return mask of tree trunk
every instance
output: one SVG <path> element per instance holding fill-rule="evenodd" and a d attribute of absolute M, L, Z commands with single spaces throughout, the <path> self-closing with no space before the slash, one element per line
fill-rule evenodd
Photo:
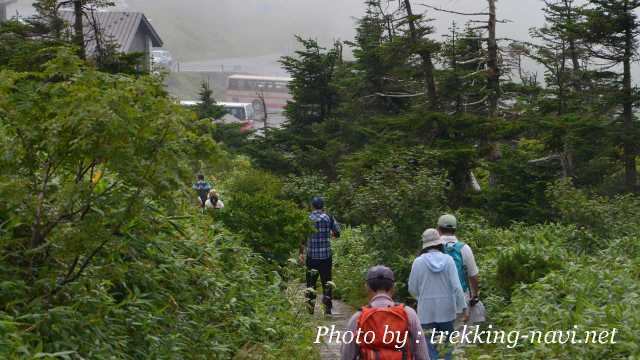
<path fill-rule="evenodd" d="M 85 41 L 84 37 L 83 14 L 83 7 L 82 0 L 73 0 L 74 10 L 74 15 L 75 19 L 74 26 L 74 42 L 78 48 L 79 53 L 78 54 L 81 59 L 86 59 Z"/>
<path fill-rule="evenodd" d="M 458 75 L 457 53 L 456 49 L 457 43 L 457 31 L 455 21 L 452 28 L 451 39 L 451 46 L 452 50 L 451 59 L 451 67 L 455 81 L 454 83 L 456 88 L 455 113 L 461 113 L 463 110 L 463 104 L 461 90 L 460 92 L 461 84 L 460 78 Z"/>
<path fill-rule="evenodd" d="M 559 105 L 558 112 L 559 115 L 564 115 L 566 111 L 566 91 L 565 82 L 567 73 L 566 64 L 567 61 L 566 56 L 566 45 L 564 41 L 562 41 L 560 67 L 556 75 L 558 90 Z"/>
<path fill-rule="evenodd" d="M 488 0 L 489 4 L 489 22 L 488 27 L 489 31 L 488 46 L 488 55 L 487 66 L 488 68 L 487 87 L 489 91 L 489 117 L 495 117 L 497 113 L 500 94 L 499 78 L 500 72 L 498 61 L 498 48 L 496 36 L 496 26 L 497 22 L 496 7 L 496 0 Z"/>
<path fill-rule="evenodd" d="M 437 94 L 434 76 L 434 67 L 431 52 L 422 48 L 419 43 L 419 38 L 412 9 L 410 0 L 404 0 L 404 4 L 407 15 L 408 23 L 412 45 L 419 48 L 417 52 L 420 57 L 421 58 L 425 83 L 425 90 L 430 104 L 430 108 L 434 110 L 438 108 Z"/>
<path fill-rule="evenodd" d="M 263 93 L 260 97 L 260 102 L 262 109 L 264 117 L 263 120 L 263 127 L 264 135 L 266 138 L 268 131 L 268 112 L 266 103 Z"/>
<path fill-rule="evenodd" d="M 623 148 L 623 159 L 625 170 L 625 187 L 628 192 L 635 192 L 637 189 L 637 176 L 635 147 L 633 116 L 633 90 L 631 69 L 631 65 L 634 48 L 634 35 L 632 27 L 627 27 L 625 34 L 625 52 L 623 65 L 624 69 L 623 84 L 623 132 L 622 136 Z"/>
<path fill-rule="evenodd" d="M 575 44 L 575 40 L 571 39 L 569 42 L 569 55 L 571 59 L 573 68 L 572 71 L 572 81 L 574 90 L 578 92 L 582 92 L 582 83 L 581 85 L 582 79 L 580 73 L 581 67 Z"/>
<path fill-rule="evenodd" d="M 582 87 L 581 82 L 580 75 L 581 67 L 579 55 L 577 49 L 575 34 L 570 33 L 567 40 L 568 44 L 569 56 L 572 62 L 573 84 L 576 91 L 580 92 Z M 566 11 L 566 21 L 571 24 L 575 23 L 574 15 L 575 15 L 573 3 L 573 0 L 565 0 L 564 4 Z"/>
<path fill-rule="evenodd" d="M 569 45 L 569 49 L 570 57 L 572 61 L 573 69 L 574 73 L 576 73 L 580 71 L 581 67 L 578 54 L 577 52 L 577 48 L 574 39 L 571 39 L 568 41 Z"/>

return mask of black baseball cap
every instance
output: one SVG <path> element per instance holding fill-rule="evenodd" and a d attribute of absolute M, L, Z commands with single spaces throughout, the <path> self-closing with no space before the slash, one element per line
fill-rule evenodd
<path fill-rule="evenodd" d="M 317 197 L 313 197 L 311 203 L 314 208 L 319 209 L 323 208 L 324 206 L 324 200 L 322 197 L 316 196 Z"/>

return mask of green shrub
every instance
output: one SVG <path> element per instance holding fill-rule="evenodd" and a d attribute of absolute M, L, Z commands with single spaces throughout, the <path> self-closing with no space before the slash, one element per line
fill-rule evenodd
<path fill-rule="evenodd" d="M 543 270 L 548 265 L 546 258 L 554 266 L 559 263 L 571 262 L 572 255 L 578 255 L 568 246 L 572 246 L 577 232 L 576 227 L 556 224 L 536 225 L 515 224 L 507 228 L 500 228 L 490 227 L 485 220 L 462 213 L 460 217 L 458 237 L 461 241 L 469 244 L 472 249 L 480 270 L 480 289 L 482 298 L 490 317 L 500 313 L 509 302 L 509 296 L 512 290 L 518 287 L 521 281 L 528 282 L 535 282 L 538 275 L 532 274 L 529 279 L 525 273 L 520 279 L 512 279 L 510 272 L 524 272 L 524 268 L 540 266 Z M 541 258 L 530 263 L 527 254 Z M 524 256 L 524 260 L 517 260 L 513 255 Z M 544 276 L 544 270 L 539 272 L 540 276 Z M 502 261 L 500 270 L 498 262 Z"/>
<path fill-rule="evenodd" d="M 247 244 L 255 251 L 269 259 L 281 264 L 285 264 L 292 252 L 312 233 L 313 229 L 307 213 L 299 209 L 291 202 L 274 198 L 269 193 L 257 193 L 252 194 L 242 193 L 230 193 L 225 209 L 217 214 L 226 227 L 235 233 L 241 235 Z"/>
<path fill-rule="evenodd" d="M 320 175 L 303 175 L 301 176 L 290 176 L 285 179 L 282 191 L 285 198 L 295 202 L 297 204 L 302 208 L 309 208 L 310 200 L 315 196 L 320 196 L 327 197 L 329 194 L 329 187 L 327 179 Z M 333 205 L 333 201 L 331 199 L 327 198 L 326 204 L 329 210 Z"/>
<path fill-rule="evenodd" d="M 69 352 L 68 358 L 116 358 L 120 359 L 203 358 L 230 359 L 241 354 L 245 358 L 270 359 L 314 357 L 311 327 L 300 328 L 300 323 L 308 321 L 302 300 L 288 296 L 281 290 L 288 287 L 276 273 L 268 271 L 268 264 L 245 247 L 232 235 L 206 221 L 186 220 L 180 224 L 185 237 L 177 239 L 173 233 L 142 239 L 133 238 L 126 242 L 109 248 L 107 256 L 88 270 L 86 276 L 62 291 L 54 299 L 39 298 L 31 302 L 24 292 L 9 283 L 10 273 L 2 273 L 2 292 L 10 286 L 17 299 L 3 305 L 0 314 L 0 357 L 10 359 L 37 357 L 45 353 Z"/>
<path fill-rule="evenodd" d="M 498 257 L 496 269 L 496 286 L 509 298 L 515 287 L 520 284 L 530 284 L 535 282 L 542 278 L 551 271 L 558 269 L 562 266 L 561 258 L 557 247 L 547 248 L 543 246 L 532 244 L 525 244 L 519 243 L 501 252 Z"/>
<path fill-rule="evenodd" d="M 247 244 L 257 252 L 281 265 L 285 264 L 293 251 L 297 250 L 300 244 L 306 240 L 313 230 L 311 223 L 306 212 L 298 208 L 294 202 L 284 199 L 283 193 L 283 183 L 275 176 L 259 170 L 254 169 L 247 163 L 240 163 L 237 168 L 225 175 L 223 183 L 225 198 L 225 208 L 221 211 L 214 213 L 225 225 L 228 229 L 242 236 Z"/>
<path fill-rule="evenodd" d="M 355 307 L 361 306 L 367 302 L 367 295 L 365 285 L 365 279 L 367 270 L 372 266 L 377 265 L 376 260 L 378 254 L 376 250 L 371 248 L 362 230 L 358 228 L 344 228 L 340 238 L 334 240 L 332 245 L 334 264 L 334 274 L 333 278 L 336 285 L 336 290 L 335 295 Z"/>
<path fill-rule="evenodd" d="M 498 161 L 489 163 L 488 167 L 491 175 L 491 185 L 485 187 L 484 191 L 476 196 L 480 198 L 487 216 L 493 224 L 500 226 L 507 226 L 514 221 L 525 222 L 533 224 L 545 221 L 550 216 L 550 206 L 545 195 L 547 184 L 555 178 L 557 171 L 553 168 L 532 165 L 528 161 L 545 156 L 544 150 L 537 141 L 521 140 L 516 149 L 506 145 L 501 147 L 502 157 Z"/>
<path fill-rule="evenodd" d="M 387 153 L 384 158 L 371 158 L 371 154 L 366 153 L 357 155 L 347 164 L 339 181 L 332 192 L 336 210 L 341 219 L 350 224 L 357 225 L 384 226 L 385 236 L 373 236 L 372 240 L 378 239 L 388 248 L 396 248 L 401 252 L 407 250 L 414 252 L 418 251 L 420 235 L 429 224 L 435 222 L 445 207 L 447 183 L 445 174 L 433 169 L 430 162 L 417 160 L 433 155 L 423 149 Z"/>
<path fill-rule="evenodd" d="M 570 181 L 564 180 L 557 182 L 547 190 L 547 195 L 563 223 L 574 224 L 579 227 L 595 233 L 603 239 L 609 239 L 613 236 L 619 236 L 636 234 L 640 228 L 640 198 L 634 195 L 622 195 L 611 198 L 587 193 L 586 191 L 573 187 Z M 593 243 L 594 246 L 606 247 L 607 242 Z"/>
<path fill-rule="evenodd" d="M 260 194 L 275 198 L 281 195 L 283 185 L 280 179 L 269 173 L 252 168 L 250 164 L 237 161 L 238 165 L 234 171 L 227 173 L 223 182 L 225 190 L 229 195 L 234 196 L 237 194 L 245 194 L 249 195 Z"/>
<path fill-rule="evenodd" d="M 460 238 L 472 245 L 481 273 L 481 293 L 493 328 L 508 331 L 519 330 L 523 333 L 530 331 L 570 330 L 577 324 L 581 330 L 609 330 L 617 327 L 619 332 L 618 345 L 569 345 L 553 344 L 541 345 L 521 344 L 517 349 L 509 349 L 504 345 L 477 345 L 465 349 L 466 358 L 535 359 L 564 358 L 581 359 L 625 359 L 637 357 L 639 351 L 634 338 L 640 319 L 633 310 L 640 300 L 640 248 L 637 236 L 609 233 L 604 238 L 585 229 L 580 229 L 573 225 L 550 224 L 533 226 L 518 224 L 502 229 L 478 226 L 461 227 Z M 585 244 L 591 244 L 592 248 L 589 253 L 583 252 Z M 598 247 L 593 248 L 594 244 L 603 244 Z"/>
<path fill-rule="evenodd" d="M 617 329 L 616 344 L 578 344 L 574 345 L 552 344 L 531 344 L 525 341 L 513 351 L 500 346 L 491 355 L 496 358 L 545 359 L 555 358 L 560 359 L 634 359 L 640 356 L 640 348 L 637 341 L 637 331 L 640 324 L 640 313 L 636 310 L 640 304 L 640 280 L 628 271 L 635 265 L 631 259 L 607 257 L 603 254 L 601 258 L 585 259 L 560 271 L 552 272 L 539 282 L 516 290 L 512 298 L 512 303 L 502 315 L 504 319 L 502 327 L 506 329 L 518 329 L 522 331 L 538 330 L 543 332 L 554 330 L 571 330 L 575 324 L 579 331 Z"/>
<path fill-rule="evenodd" d="M 0 285 L 0 359 L 62 358 L 71 359 L 229 359 L 239 356 L 257 359 L 312 358 L 316 355 L 311 340 L 309 320 L 300 300 L 282 291 L 291 288 L 264 258 L 249 249 L 239 236 L 228 232 L 190 205 L 193 194 L 188 184 L 193 174 L 188 167 L 197 163 L 230 165 L 231 161 L 173 100 L 169 99 L 161 83 L 153 77 L 114 75 L 98 72 L 73 55 L 73 49 L 63 49 L 38 72 L 0 71 Z M 287 202 L 277 199 L 281 186 L 276 179 L 260 175 L 239 177 L 233 189 L 262 190 L 257 208 L 270 218 L 264 223 L 281 225 L 265 229 L 279 237 L 271 240 L 295 241 L 288 234 L 304 234 L 306 215 Z M 251 214 L 249 193 L 239 191 L 238 209 Z M 255 220 L 240 215 L 252 234 L 260 231 Z M 241 160 L 234 163 L 243 173 L 253 174 L 248 163 Z"/>

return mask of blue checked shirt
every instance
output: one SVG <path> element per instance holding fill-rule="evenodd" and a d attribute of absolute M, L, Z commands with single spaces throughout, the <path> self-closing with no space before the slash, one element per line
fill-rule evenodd
<path fill-rule="evenodd" d="M 309 219 L 313 222 L 316 228 L 316 232 L 309 238 L 307 245 L 307 258 L 321 260 L 330 258 L 332 254 L 331 251 L 331 236 L 333 231 L 336 234 L 340 232 L 340 225 L 330 216 L 321 210 L 315 210 L 309 215 Z"/>
<path fill-rule="evenodd" d="M 202 180 L 198 180 L 192 187 L 197 193 L 199 197 L 203 203 L 206 201 L 208 193 L 212 188 L 212 186 L 207 182 Z"/>

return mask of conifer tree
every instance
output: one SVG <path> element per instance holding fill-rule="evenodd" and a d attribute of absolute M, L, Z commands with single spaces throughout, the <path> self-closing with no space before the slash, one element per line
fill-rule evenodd
<path fill-rule="evenodd" d="M 409 29 L 407 33 L 412 50 L 420 57 L 423 76 L 425 84 L 425 89 L 430 109 L 434 110 L 439 107 L 437 92 L 434 74 L 434 66 L 433 62 L 434 52 L 438 52 L 438 44 L 426 37 L 434 32 L 433 27 L 428 24 L 428 21 L 423 14 L 418 15 L 414 13 L 410 0 L 403 0 L 402 7 L 405 13 L 404 21 Z"/>
<path fill-rule="evenodd" d="M 328 50 L 319 45 L 316 40 L 296 37 L 303 48 L 295 52 L 296 55 L 283 57 L 280 62 L 293 79 L 290 84 L 290 90 L 294 99 L 287 104 L 286 111 L 291 126 L 299 128 L 316 123 L 322 122 L 332 115 L 337 107 L 337 93 L 332 83 L 334 78 L 336 68 L 339 64 L 340 53 L 337 46 Z"/>
<path fill-rule="evenodd" d="M 542 28 L 532 30 L 532 36 L 541 41 L 541 45 L 535 45 L 533 50 L 527 52 L 529 56 L 545 67 L 547 86 L 554 94 L 557 101 L 556 110 L 559 115 L 565 113 L 573 107 L 569 103 L 584 87 L 582 83 L 584 79 L 582 74 L 586 68 L 586 64 L 588 57 L 587 52 L 578 34 L 578 23 L 582 20 L 581 7 L 575 4 L 575 0 L 545 0 L 544 11 L 546 23 Z"/>
<path fill-rule="evenodd" d="M 486 65 L 484 50 L 482 44 L 481 35 L 477 34 L 468 24 L 461 32 L 458 28 L 454 21 L 440 54 L 443 63 L 442 76 L 441 94 L 444 107 L 456 113 L 467 112 L 478 113 L 487 113 L 485 77 Z"/>
<path fill-rule="evenodd" d="M 605 66 L 609 68 L 622 67 L 622 81 L 618 91 L 619 96 L 614 97 L 622 109 L 621 125 L 617 129 L 617 137 L 622 149 L 622 159 L 625 175 L 625 187 L 627 191 L 632 192 L 638 190 L 636 161 L 637 151 L 638 128 L 634 121 L 633 107 L 638 98 L 633 85 L 631 65 L 638 54 L 638 41 L 640 34 L 640 22 L 635 11 L 640 8 L 640 0 L 589 0 L 589 5 L 582 11 L 586 17 L 583 34 L 586 43 L 592 56 L 603 61 Z"/>
<path fill-rule="evenodd" d="M 207 118 L 218 119 L 224 116 L 225 112 L 224 108 L 217 105 L 213 97 L 213 91 L 210 86 L 209 82 L 203 80 L 201 83 L 201 87 L 199 93 L 199 99 L 200 103 L 198 104 L 197 111 L 199 118 L 203 119 Z"/>

